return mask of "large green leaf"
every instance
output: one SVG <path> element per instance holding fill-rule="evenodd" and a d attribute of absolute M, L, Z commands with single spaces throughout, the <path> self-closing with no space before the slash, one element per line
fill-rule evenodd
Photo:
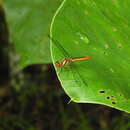
<path fill-rule="evenodd" d="M 112 107 L 128 112 L 130 112 L 130 7 L 130 1 L 116 0 L 108 0 L 110 1 L 102 0 L 66 0 L 59 9 L 56 14 L 52 22 L 51 32 L 52 42 L 52 52 L 53 62 L 60 61 L 66 57 L 74 57 L 91 56 L 92 59 L 85 61 L 75 62 L 61 68 L 55 67 L 62 85 L 65 91 L 70 97 L 72 101 L 78 102 L 103 104 Z"/>
<path fill-rule="evenodd" d="M 20 56 L 20 66 L 23 67 L 24 67 L 30 64 L 42 63 L 46 63 L 51 62 L 50 52 L 49 45 L 49 39 L 47 35 L 49 34 L 50 22 L 51 24 L 52 17 L 60 4 L 62 0 L 14 0 L 12 1 L 8 0 L 4 0 L 4 5 L 7 17 L 7 21 L 8 21 L 11 40 L 12 44 L 13 43 L 16 50 Z"/>

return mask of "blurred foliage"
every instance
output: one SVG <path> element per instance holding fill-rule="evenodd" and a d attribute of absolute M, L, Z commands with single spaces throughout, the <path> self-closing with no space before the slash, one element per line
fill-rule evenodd
<path fill-rule="evenodd" d="M 13 130 L 18 129 L 23 130 L 27 129 L 32 130 L 45 130 L 43 129 L 52 130 L 96 130 L 111 130 L 116 130 L 122 128 L 130 128 L 130 119 L 129 114 L 110 108 L 103 106 L 88 104 L 76 104 L 72 102 L 68 104 L 69 99 L 62 89 L 59 83 L 55 73 L 53 67 L 49 65 L 43 70 L 43 66 L 36 65 L 26 68 L 22 73 L 24 74 L 23 83 L 19 90 L 12 86 L 1 86 L 0 89 L 1 94 L 0 95 L 0 128 L 6 130 L 4 129 Z"/>
<path fill-rule="evenodd" d="M 0 0 L 0 6 L 2 6 L 2 0 Z"/>
<path fill-rule="evenodd" d="M 68 66 L 62 67 L 62 72 L 60 68 L 56 67 L 57 73 L 64 89 L 71 99 L 73 101 L 83 103 L 95 103 L 102 104 L 122 110 L 130 113 L 130 77 L 130 27 L 130 15 L 127 13 L 130 12 L 130 1 L 126 1 L 118 0 L 115 1 L 111 0 L 108 1 L 104 0 L 83 0 L 85 1 L 77 0 L 66 0 L 59 9 L 55 15 L 53 19 L 51 28 L 52 46 L 52 50 L 53 62 L 61 61 L 65 58 L 71 58 L 89 56 L 93 57 L 90 60 L 71 63 Z"/>
<path fill-rule="evenodd" d="M 7 0 L 4 0 L 4 7 L 6 12 L 6 16 L 9 28 L 10 34 L 10 39 L 12 44 L 13 44 L 16 51 L 19 55 L 19 62 L 18 62 L 20 67 L 23 68 L 31 64 L 46 63 L 50 63 L 51 61 L 50 52 L 49 45 L 50 47 L 48 35 L 49 35 L 50 24 L 52 19 L 52 17 L 62 1 L 63 0 L 15 0 L 11 1 Z"/>

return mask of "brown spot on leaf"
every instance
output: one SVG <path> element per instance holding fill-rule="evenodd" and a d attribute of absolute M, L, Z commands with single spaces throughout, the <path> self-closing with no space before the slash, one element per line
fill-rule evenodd
<path fill-rule="evenodd" d="M 112 104 L 116 104 L 116 102 L 112 102 Z"/>
<path fill-rule="evenodd" d="M 106 55 L 108 53 L 105 51 L 103 51 L 103 54 Z"/>
<path fill-rule="evenodd" d="M 113 96 L 111 96 L 111 98 L 116 98 Z"/>
<path fill-rule="evenodd" d="M 118 46 L 118 48 L 122 48 L 123 47 L 121 43 L 119 43 Z"/>
<path fill-rule="evenodd" d="M 119 96 L 124 96 L 121 94 L 119 94 Z"/>

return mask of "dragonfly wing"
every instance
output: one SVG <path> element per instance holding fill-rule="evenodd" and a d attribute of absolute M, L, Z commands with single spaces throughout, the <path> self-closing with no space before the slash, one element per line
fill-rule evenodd
<path fill-rule="evenodd" d="M 76 83 L 80 86 L 83 84 L 86 86 L 88 86 L 88 85 L 82 76 L 79 72 L 76 66 L 75 64 L 74 66 L 73 62 L 70 66 L 70 68 Z"/>
<path fill-rule="evenodd" d="M 83 85 L 86 86 L 88 86 L 86 82 L 82 76 L 79 72 L 76 66 L 76 64 L 75 66 L 72 62 L 70 65 L 60 68 L 57 68 L 61 70 L 58 71 L 59 78 L 60 77 L 62 83 L 62 79 L 64 81 L 68 81 L 66 80 L 74 82 L 78 85 L 75 85 L 79 87 Z"/>
<path fill-rule="evenodd" d="M 63 47 L 58 40 L 56 40 L 50 36 L 49 37 L 53 43 L 62 53 L 64 57 L 69 57 L 69 55 L 67 51 L 66 51 L 64 47 L 63 49 Z"/>

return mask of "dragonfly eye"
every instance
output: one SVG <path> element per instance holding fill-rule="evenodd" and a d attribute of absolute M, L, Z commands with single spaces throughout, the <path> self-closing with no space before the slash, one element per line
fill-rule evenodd
<path fill-rule="evenodd" d="M 61 63 L 59 62 L 57 62 L 55 63 L 56 67 L 61 67 Z"/>

